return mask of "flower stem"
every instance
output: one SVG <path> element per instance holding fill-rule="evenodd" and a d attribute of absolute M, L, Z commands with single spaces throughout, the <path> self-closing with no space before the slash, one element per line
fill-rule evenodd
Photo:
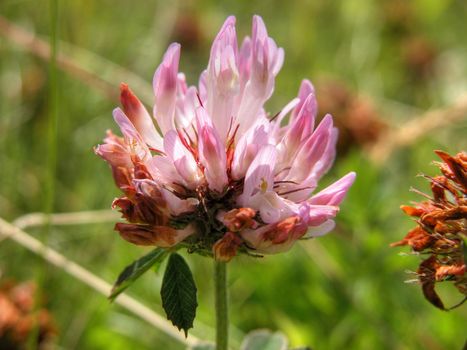
<path fill-rule="evenodd" d="M 214 260 L 214 265 L 215 297 L 216 321 L 216 350 L 228 350 L 228 313 L 227 290 L 226 263 Z"/>

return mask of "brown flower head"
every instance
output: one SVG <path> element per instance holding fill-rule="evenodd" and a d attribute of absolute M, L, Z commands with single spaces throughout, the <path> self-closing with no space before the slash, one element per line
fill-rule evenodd
<path fill-rule="evenodd" d="M 434 151 L 444 161 L 436 163 L 441 170 L 442 176 L 432 177 L 425 176 L 431 181 L 432 196 L 429 200 L 410 206 L 401 206 L 402 210 L 409 216 L 416 217 L 418 226 L 411 230 L 401 241 L 393 243 L 392 246 L 408 245 L 416 252 L 429 256 L 420 265 L 417 271 L 419 281 L 426 299 L 438 308 L 447 310 L 435 289 L 436 282 L 450 281 L 464 296 L 463 301 L 454 307 L 461 305 L 467 298 L 467 278 L 464 254 L 464 241 L 467 236 L 467 154 L 462 152 L 453 157 L 442 151 Z"/>
<path fill-rule="evenodd" d="M 330 79 L 325 79 L 318 83 L 318 90 L 322 92 L 318 96 L 318 104 L 321 110 L 336 116 L 335 122 L 336 126 L 339 130 L 339 137 L 337 145 L 338 154 L 342 156 L 347 152 L 354 147 L 367 149 L 377 142 L 388 128 L 388 125 L 384 122 L 374 104 L 368 97 L 358 94 L 341 81 Z"/>
<path fill-rule="evenodd" d="M 24 349 L 29 338 L 32 333 L 38 330 L 37 345 L 37 349 L 45 349 L 56 332 L 53 320 L 49 312 L 45 309 L 34 310 L 34 300 L 36 292 L 36 287 L 34 283 L 28 282 L 17 284 L 13 282 L 5 282 L 0 285 L 0 349 Z"/>

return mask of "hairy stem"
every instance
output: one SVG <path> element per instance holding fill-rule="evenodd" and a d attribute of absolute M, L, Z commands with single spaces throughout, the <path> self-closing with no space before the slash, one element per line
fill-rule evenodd
<path fill-rule="evenodd" d="M 214 261 L 215 266 L 214 267 L 215 295 L 216 323 L 216 350 L 228 350 L 228 313 L 227 290 L 226 263 L 224 262 Z"/>

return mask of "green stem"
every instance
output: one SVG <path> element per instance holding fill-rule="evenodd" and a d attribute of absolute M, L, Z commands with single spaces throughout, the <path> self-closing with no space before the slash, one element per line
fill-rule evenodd
<path fill-rule="evenodd" d="M 49 107 L 48 130 L 47 139 L 48 143 L 47 148 L 47 169 L 44 192 L 45 199 L 44 203 L 45 207 L 44 210 L 48 215 L 54 211 L 55 193 L 56 169 L 57 165 L 58 137 L 58 81 L 57 62 L 58 40 L 58 0 L 50 0 L 50 49 L 49 76 Z M 50 227 L 48 222 L 44 230 L 49 233 Z"/>
<path fill-rule="evenodd" d="M 50 53 L 48 81 L 48 110 L 49 114 L 47 124 L 47 129 L 46 167 L 46 171 L 44 175 L 44 204 L 43 211 L 49 215 L 53 212 L 54 206 L 57 157 L 58 99 L 58 83 L 57 62 L 58 40 L 58 4 L 59 0 L 49 0 L 49 35 Z M 36 266 L 37 272 L 35 278 L 38 287 L 35 293 L 32 314 L 33 327 L 26 340 L 26 350 L 35 350 L 39 349 L 40 325 L 40 307 L 42 296 L 42 291 L 46 289 L 45 283 L 47 275 L 48 264 L 44 261 Z M 43 242 L 47 247 L 51 228 L 49 216 L 43 230 Z M 42 252 L 45 254 L 45 247 Z"/>
<path fill-rule="evenodd" d="M 220 262 L 215 260 L 214 263 L 215 299 L 216 319 L 216 350 L 228 350 L 228 310 L 227 293 L 226 262 Z"/>

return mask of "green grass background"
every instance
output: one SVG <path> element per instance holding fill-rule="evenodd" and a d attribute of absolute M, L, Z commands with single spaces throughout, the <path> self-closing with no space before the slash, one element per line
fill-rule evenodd
<path fill-rule="evenodd" d="M 165 49 L 174 36 L 174 21 L 181 14 L 197 20 L 200 33 L 195 45 L 182 48 L 181 69 L 194 84 L 207 63 L 210 43 L 226 16 L 237 15 L 239 36 L 249 34 L 252 14 L 259 14 L 264 18 L 270 34 L 286 52 L 285 64 L 277 80 L 275 93 L 267 107 L 273 113 L 296 95 L 301 79 L 331 76 L 345 82 L 354 92 L 370 97 L 387 123 L 398 127 L 425 110 L 450 105 L 467 87 L 466 1 L 436 0 L 259 1 L 150 1 L 58 1 L 57 38 L 105 58 L 109 64 L 78 56 L 78 61 L 111 80 L 117 76 L 112 62 L 133 72 L 149 83 Z M 455 153 L 466 148 L 466 118 L 462 123 L 430 132 L 412 145 L 397 150 L 382 166 L 371 164 L 366 152 L 356 147 L 347 152 L 323 181 L 324 186 L 352 169 L 358 173 L 357 180 L 341 210 L 336 231 L 322 238 L 297 244 L 290 252 L 257 260 L 241 257 L 229 264 L 230 275 L 231 321 L 238 334 L 257 328 L 281 329 L 295 346 L 309 345 L 316 349 L 461 349 L 466 339 L 467 312 L 465 307 L 448 313 L 437 310 L 424 300 L 417 284 L 405 284 L 404 280 L 414 278 L 405 270 L 415 270 L 420 260 L 415 256 L 399 256 L 400 249 L 390 249 L 388 243 L 399 240 L 414 223 L 400 212 L 399 205 L 420 198 L 408 191 L 411 185 L 427 191 L 427 183 L 415 175 L 421 172 L 435 174 L 433 148 Z M 48 74 L 49 64 L 25 51 L 4 37 L 0 37 L 0 216 L 10 221 L 25 213 L 45 210 L 47 205 L 47 179 L 49 152 L 55 152 L 57 163 L 53 212 L 64 212 L 109 208 L 112 199 L 119 195 L 106 164 L 94 155 L 92 147 L 100 142 L 107 128 L 116 129 L 110 111 L 119 103 L 61 70 L 57 74 L 58 113 L 57 148 L 49 148 L 51 111 Z M 0 269 L 4 278 L 38 279 L 59 328 L 57 349 L 182 349 L 182 346 L 59 270 L 51 267 L 12 241 L 0 241 Z M 51 228 L 47 235 L 42 228 L 28 231 L 108 281 L 114 280 L 123 267 L 146 251 L 122 241 L 109 224 Z M 1 0 L 0 15 L 49 41 L 51 20 L 48 1 Z M 199 289 L 199 308 L 193 334 L 213 340 L 213 332 L 197 324 L 214 325 L 211 261 L 199 256 L 187 256 Z M 437 55 L 432 70 L 425 76 L 414 75 L 403 59 L 403 46 L 413 37 L 428 41 Z M 162 276 L 149 272 L 131 287 L 130 294 L 162 314 L 159 292 Z M 449 286 L 441 289 L 449 305 L 461 298 Z"/>

